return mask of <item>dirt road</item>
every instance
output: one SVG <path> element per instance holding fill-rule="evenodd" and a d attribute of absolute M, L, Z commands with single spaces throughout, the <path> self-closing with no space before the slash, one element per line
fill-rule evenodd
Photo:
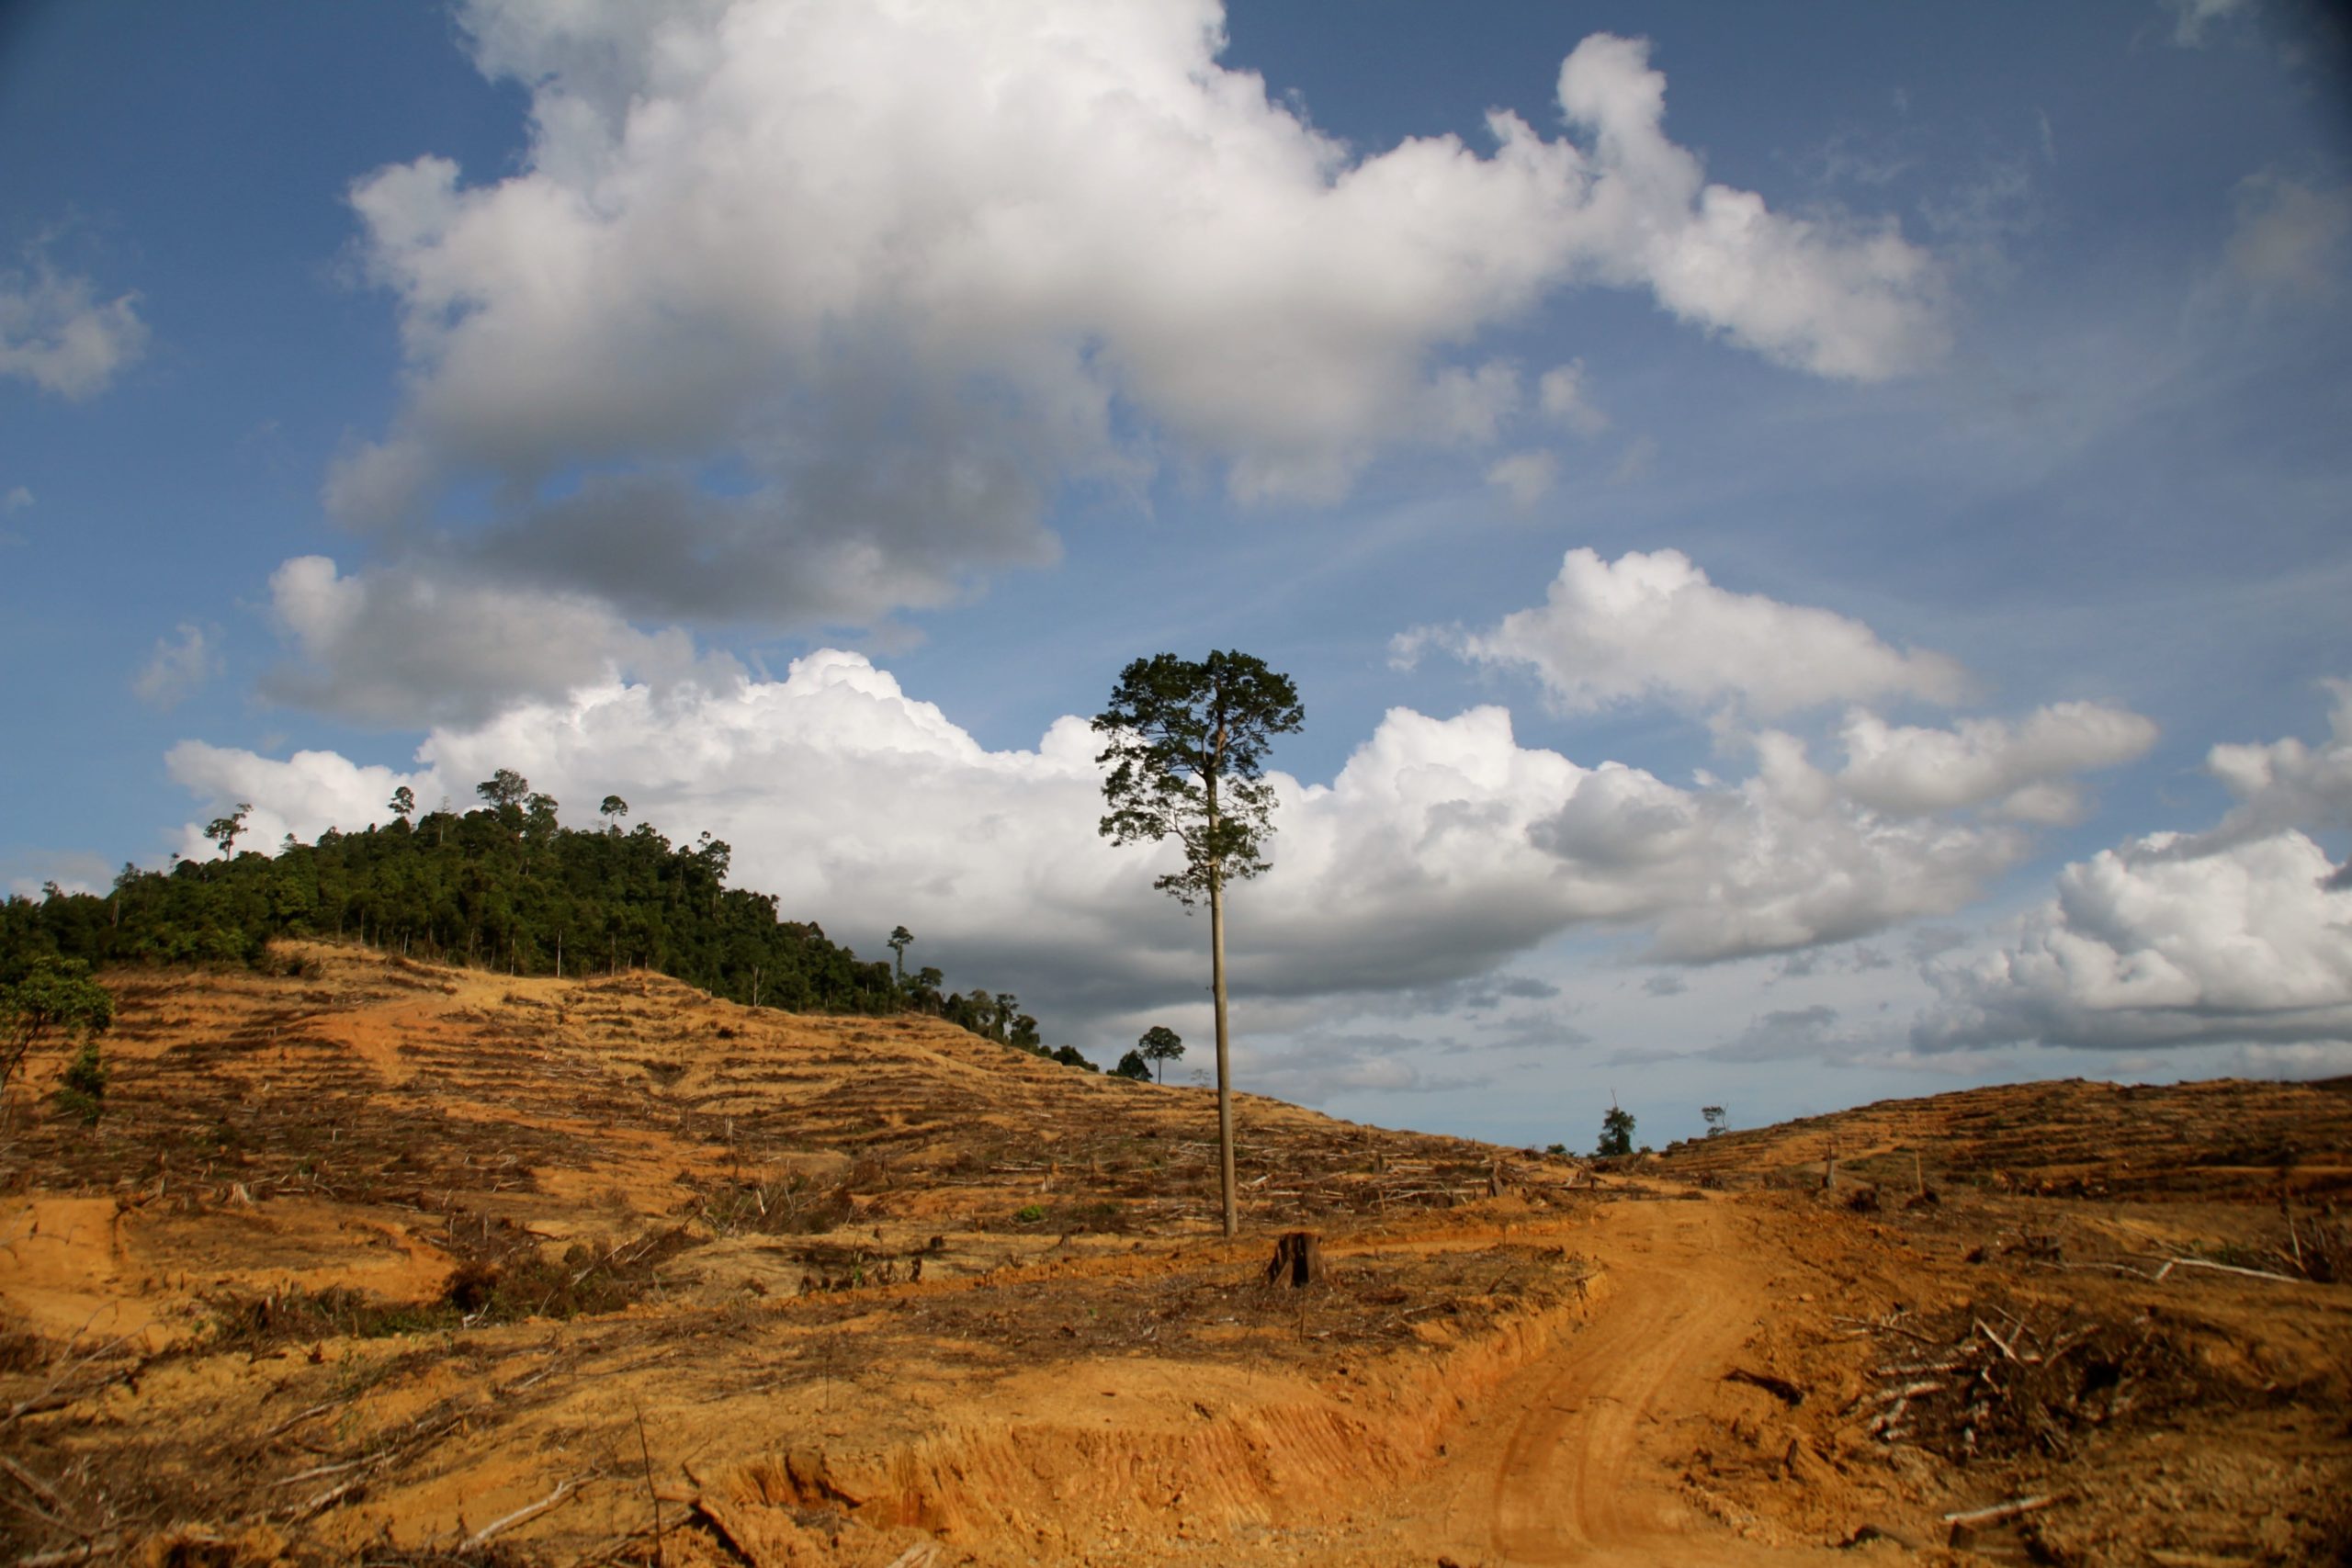
<path fill-rule="evenodd" d="M 1422 1519 L 1429 1549 L 1467 1564 L 1841 1562 L 1842 1554 L 1749 1540 L 1691 1506 L 1679 1482 L 1680 1459 L 1690 1438 L 1683 1425 L 1719 1404 L 1724 1375 L 1773 1305 L 1746 1231 L 1753 1223 L 1725 1201 L 1615 1203 L 1599 1211 L 1584 1242 L 1608 1269 L 1609 1299 L 1556 1349 L 1469 1419 L 1436 1475 L 1397 1511 Z"/>

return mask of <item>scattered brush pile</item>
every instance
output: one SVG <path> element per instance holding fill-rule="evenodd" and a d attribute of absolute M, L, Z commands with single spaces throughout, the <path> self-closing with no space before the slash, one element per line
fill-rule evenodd
<path fill-rule="evenodd" d="M 619 1311 L 659 1287 L 661 1266 L 698 1243 L 684 1226 L 657 1227 L 627 1241 L 572 1244 L 560 1258 L 548 1257 L 527 1230 L 505 1221 L 483 1222 L 472 1232 L 459 1232 L 458 1262 L 438 1300 L 419 1303 L 384 1302 L 360 1290 L 336 1286 L 317 1290 L 293 1285 L 260 1293 L 222 1292 L 208 1298 L 209 1330 L 198 1342 L 169 1354 L 258 1353 L 287 1345 L 311 1344 L 340 1337 L 368 1338 L 432 1332 L 544 1317 L 562 1320 Z"/>
<path fill-rule="evenodd" d="M 1984 1301 L 1938 1314 L 1896 1314 L 1854 1323 L 1854 1332 L 1871 1336 L 1886 1353 L 1872 1371 L 1878 1385 L 1863 1396 L 1871 1433 L 1885 1443 L 1907 1442 L 1956 1463 L 2022 1457 L 2067 1458 L 2086 1434 L 2135 1413 L 2144 1416 L 2201 1401 L 2212 1392 L 2199 1384 L 2191 1359 L 2147 1316 L 2112 1322 L 2075 1311 Z"/>

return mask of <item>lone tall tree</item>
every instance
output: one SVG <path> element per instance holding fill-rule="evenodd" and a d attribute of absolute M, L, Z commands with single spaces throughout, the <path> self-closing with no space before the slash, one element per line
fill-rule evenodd
<path fill-rule="evenodd" d="M 1110 811 L 1100 819 L 1099 831 L 1119 844 L 1175 838 L 1184 852 L 1183 869 L 1160 876 L 1154 885 L 1191 908 L 1203 898 L 1209 904 L 1224 1229 L 1228 1237 L 1238 1233 L 1224 949 L 1223 894 L 1227 881 L 1250 878 L 1269 866 L 1264 855 L 1273 795 L 1261 776 L 1263 755 L 1273 736 L 1300 730 L 1304 716 L 1294 682 L 1249 654 L 1216 650 L 1198 663 L 1163 653 L 1127 665 L 1104 710 L 1092 724 L 1108 740 L 1097 761 L 1113 765 L 1102 790 Z"/>

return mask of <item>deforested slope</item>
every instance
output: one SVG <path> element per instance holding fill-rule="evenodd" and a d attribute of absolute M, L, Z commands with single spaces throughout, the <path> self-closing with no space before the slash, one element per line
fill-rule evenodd
<path fill-rule="evenodd" d="M 40 1562 L 891 1564 L 1625 1562 L 1850 1562 L 1873 1540 L 1951 1562 L 2326 1561 L 2347 1543 L 2347 1224 L 2317 1185 L 2334 1158 L 2335 1090 L 2226 1084 L 2158 1092 L 2056 1084 L 1864 1108 L 1835 1122 L 1841 1181 L 1820 1186 L 1821 1122 L 1735 1134 L 1640 1162 L 1581 1162 L 1348 1123 L 1255 1096 L 1240 1100 L 1243 1240 L 1218 1234 L 1213 1099 L 1204 1089 L 1104 1078 L 923 1016 L 801 1016 L 731 1003 L 656 974 L 519 977 L 296 942 L 226 972 L 113 970 L 112 1077 L 95 1126 L 56 1107 L 57 1053 L 14 1085 L 0 1166 L 0 1549 Z M 1299 1228 L 1318 1234 L 1324 1274 L 1302 1290 L 1268 1278 L 1274 1238 Z M 1987 1114 L 2038 1116 L 2044 1141 L 1984 1168 Z M 2079 1144 L 2152 1174 L 2126 1198 L 2083 1176 Z M 2285 1141 L 2285 1169 L 2239 1160 L 2213 1129 Z M 2168 1186 L 2154 1151 L 2186 1150 Z"/>

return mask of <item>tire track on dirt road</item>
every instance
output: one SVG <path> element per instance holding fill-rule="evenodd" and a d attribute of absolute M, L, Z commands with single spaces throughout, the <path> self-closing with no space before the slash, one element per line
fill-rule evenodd
<path fill-rule="evenodd" d="M 1681 1459 L 1691 1444 L 1684 1424 L 1716 1407 L 1724 1373 L 1773 1305 L 1748 1219 L 1727 1201 L 1623 1201 L 1597 1212 L 1587 1245 L 1608 1272 L 1609 1293 L 1600 1311 L 1482 1413 L 1477 1426 L 1456 1443 L 1442 1471 L 1442 1537 L 1463 1560 L 1495 1564 L 1839 1562 L 1826 1549 L 1779 1548 L 1737 1537 L 1691 1507 L 1679 1490 Z"/>

